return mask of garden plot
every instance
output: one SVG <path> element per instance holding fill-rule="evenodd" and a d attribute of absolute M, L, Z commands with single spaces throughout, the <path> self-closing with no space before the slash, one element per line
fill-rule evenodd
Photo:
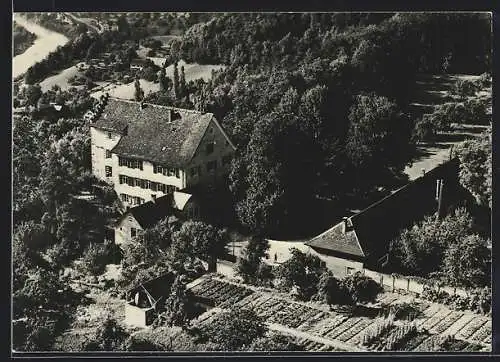
<path fill-rule="evenodd" d="M 193 286 L 190 290 L 194 295 L 212 300 L 216 306 L 223 308 L 229 307 L 253 293 L 251 289 L 214 279 L 208 278 L 203 281 Z"/>
<path fill-rule="evenodd" d="M 325 338 L 334 339 L 336 338 L 348 330 L 353 327 L 363 319 L 364 318 L 358 317 L 353 317 L 347 319 L 336 327 L 331 330 L 324 335 Z"/>
<path fill-rule="evenodd" d="M 422 329 L 429 330 L 440 322 L 450 314 L 452 314 L 450 310 L 441 309 L 436 313 L 432 316 L 423 322 L 420 326 Z"/>
<path fill-rule="evenodd" d="M 492 324 L 491 319 L 484 324 L 475 332 L 473 333 L 469 339 L 470 341 L 480 343 L 485 343 L 484 340 L 491 340 L 492 328 Z"/>
<path fill-rule="evenodd" d="M 298 330 L 303 331 L 308 331 L 310 330 L 316 325 L 322 321 L 328 318 L 330 314 L 326 312 L 320 311 L 320 312 L 311 318 L 308 319 L 302 324 L 298 327 Z"/>
<path fill-rule="evenodd" d="M 447 330 L 464 315 L 463 313 L 454 311 L 449 314 L 439 322 L 437 324 L 430 328 L 430 331 L 436 333 L 440 334 Z"/>
<path fill-rule="evenodd" d="M 372 320 L 368 319 L 362 319 L 352 327 L 339 335 L 335 338 L 343 342 L 347 342 L 367 328 L 372 322 Z"/>
<path fill-rule="evenodd" d="M 471 343 L 461 340 L 439 335 L 430 335 L 430 336 L 412 350 L 412 351 L 417 352 L 432 352 L 449 351 L 453 351 L 472 352 L 481 350 L 482 348 L 480 345 Z"/>
<path fill-rule="evenodd" d="M 477 331 L 478 331 L 481 326 L 487 323 L 487 320 L 483 318 L 474 318 L 466 325 L 456 334 L 456 338 L 463 339 L 468 339 Z"/>

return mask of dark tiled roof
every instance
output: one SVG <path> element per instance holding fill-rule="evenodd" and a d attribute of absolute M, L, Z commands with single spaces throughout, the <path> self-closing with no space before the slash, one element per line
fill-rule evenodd
<path fill-rule="evenodd" d="M 345 233 L 343 231 L 343 221 L 330 229 L 310 240 L 310 241 L 305 244 L 314 248 L 319 248 L 339 252 L 343 254 L 353 255 L 357 256 L 364 257 L 364 254 L 359 243 L 355 230 L 350 230 Z"/>
<path fill-rule="evenodd" d="M 169 272 L 156 278 L 143 282 L 132 288 L 127 291 L 127 294 L 132 294 L 138 292 L 144 291 L 144 288 L 152 296 L 155 301 L 159 301 L 159 298 L 168 296 L 172 284 L 176 276 L 173 272 Z"/>
<path fill-rule="evenodd" d="M 151 201 L 145 203 L 132 208 L 124 215 L 131 214 L 135 218 L 142 228 L 146 229 L 153 226 L 161 220 L 166 217 L 173 214 L 172 201 L 172 194 L 167 194 L 167 195 L 157 198 L 155 202 Z"/>
<path fill-rule="evenodd" d="M 110 98 L 99 117 L 93 126 L 97 128 L 124 134 L 118 143 L 111 152 L 127 157 L 141 159 L 170 167 L 182 167 L 187 165 L 192 158 L 205 132 L 213 117 L 211 113 L 204 114 L 200 112 L 150 104 L 146 103 L 141 110 L 140 103 Z M 170 122 L 170 111 L 177 112 L 179 118 Z"/>
<path fill-rule="evenodd" d="M 310 240 L 305 245 L 335 252 L 357 256 L 371 257 L 377 259 L 387 253 L 390 241 L 399 235 L 400 231 L 418 221 L 422 220 L 425 215 L 433 214 L 437 210 L 436 191 L 436 180 L 444 179 L 443 202 L 445 208 L 466 199 L 458 181 L 458 159 L 453 159 L 442 164 L 361 211 L 347 219 L 352 226 L 352 231 L 343 232 L 343 222 L 337 224 L 330 229 Z"/>

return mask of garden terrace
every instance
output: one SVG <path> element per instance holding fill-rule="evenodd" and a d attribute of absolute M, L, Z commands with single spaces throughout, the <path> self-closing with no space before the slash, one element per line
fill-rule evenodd
<path fill-rule="evenodd" d="M 387 293 L 381 294 L 375 305 L 378 313 L 360 313 L 361 307 L 346 313 L 336 306 L 331 307 L 318 303 L 294 301 L 287 295 L 261 288 L 239 284 L 212 276 L 205 276 L 191 283 L 190 290 L 195 296 L 213 301 L 214 308 L 199 316 L 195 323 L 201 329 L 210 324 L 212 319 L 222 310 L 230 308 L 251 308 L 258 316 L 262 317 L 270 328 L 279 332 L 290 335 L 301 341 L 300 345 L 307 351 L 346 350 L 371 350 L 422 351 L 428 349 L 434 351 L 476 351 L 491 348 L 491 318 L 467 312 L 453 311 L 443 305 L 421 301 L 413 297 Z M 395 320 L 388 322 L 387 311 L 403 309 L 401 302 L 410 302 L 413 317 L 413 322 L 406 313 L 401 313 Z M 446 339 L 449 334 L 453 339 Z"/>

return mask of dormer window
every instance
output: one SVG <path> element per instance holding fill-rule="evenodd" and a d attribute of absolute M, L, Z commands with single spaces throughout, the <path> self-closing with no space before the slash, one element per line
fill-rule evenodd
<path fill-rule="evenodd" d="M 107 133 L 108 139 L 112 139 L 112 133 L 110 132 Z"/>

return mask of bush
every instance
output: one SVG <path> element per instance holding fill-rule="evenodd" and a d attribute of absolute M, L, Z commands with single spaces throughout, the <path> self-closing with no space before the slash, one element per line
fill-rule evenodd
<path fill-rule="evenodd" d="M 461 98 L 465 98 L 469 96 L 473 96 L 477 90 L 477 86 L 475 82 L 469 80 L 463 79 L 459 79 L 454 85 L 453 89 L 453 93 L 461 97 Z"/>
<path fill-rule="evenodd" d="M 91 243 L 84 252 L 83 257 L 81 261 L 80 268 L 84 273 L 96 276 L 101 274 L 106 270 L 106 266 L 109 262 L 109 251 L 107 245 L 103 244 Z"/>
<path fill-rule="evenodd" d="M 355 274 L 347 276 L 341 280 L 340 286 L 346 290 L 347 294 L 351 296 L 353 304 L 359 303 L 374 302 L 379 294 L 383 291 L 383 287 L 378 283 L 374 280 L 368 277 L 363 275 L 359 272 L 356 272 Z"/>
<path fill-rule="evenodd" d="M 460 311 L 468 310 L 482 314 L 487 314 L 491 313 L 491 288 L 488 287 L 472 290 L 469 296 L 452 295 L 444 291 L 431 286 L 425 285 L 421 297 L 435 303 L 445 304 L 452 309 Z"/>

